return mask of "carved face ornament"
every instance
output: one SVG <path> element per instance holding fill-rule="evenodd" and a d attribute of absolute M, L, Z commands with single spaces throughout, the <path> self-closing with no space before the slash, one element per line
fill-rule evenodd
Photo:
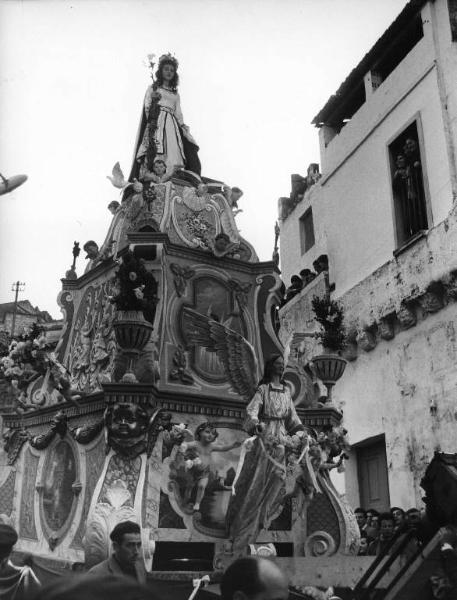
<path fill-rule="evenodd" d="M 138 437 L 147 431 L 148 419 L 147 413 L 139 407 L 133 404 L 129 404 L 118 404 L 113 409 L 111 421 L 111 431 L 123 438 L 134 438 Z"/>
<path fill-rule="evenodd" d="M 137 405 L 130 403 L 120 403 L 107 410 L 105 420 L 108 433 L 108 443 L 117 451 L 123 454 L 136 454 L 144 451 L 143 445 L 145 445 L 148 430 L 149 418 L 147 412 Z"/>

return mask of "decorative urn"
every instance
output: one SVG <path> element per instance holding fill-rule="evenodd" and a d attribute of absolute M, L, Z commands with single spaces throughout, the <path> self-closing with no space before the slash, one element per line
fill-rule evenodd
<path fill-rule="evenodd" d="M 117 343 L 128 359 L 128 367 L 120 382 L 125 383 L 137 383 L 137 379 L 134 372 L 136 361 L 139 355 L 144 349 L 150 339 L 153 329 L 153 325 L 145 319 L 142 311 L 118 311 L 113 322 L 114 331 Z"/>
<path fill-rule="evenodd" d="M 346 367 L 347 362 L 348 361 L 337 354 L 328 353 L 315 356 L 310 361 L 314 367 L 317 377 L 323 382 L 327 389 L 327 402 L 331 404 L 332 398 L 332 389 L 335 384 L 342 376 Z"/>

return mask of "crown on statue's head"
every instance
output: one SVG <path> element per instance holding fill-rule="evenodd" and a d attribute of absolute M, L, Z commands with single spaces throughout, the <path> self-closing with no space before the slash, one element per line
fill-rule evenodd
<path fill-rule="evenodd" d="M 177 58 L 173 55 L 171 53 L 167 53 L 162 55 L 161 55 L 159 59 L 159 68 L 165 62 L 171 62 L 175 67 L 175 69 L 177 69 L 179 64 Z"/>

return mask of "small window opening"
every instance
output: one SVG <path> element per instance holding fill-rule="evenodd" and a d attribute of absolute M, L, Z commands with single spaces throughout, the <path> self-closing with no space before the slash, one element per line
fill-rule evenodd
<path fill-rule="evenodd" d="M 313 247 L 315 243 L 315 234 L 314 229 L 312 208 L 310 206 L 302 216 L 299 221 L 300 232 L 301 250 L 302 254 L 306 253 L 309 249 Z"/>
<path fill-rule="evenodd" d="M 423 175 L 423 165 L 421 157 L 417 126 L 416 122 L 412 122 L 389 146 L 389 150 L 391 165 L 393 194 L 394 198 L 398 246 L 405 244 L 408 240 L 421 231 L 428 229 L 428 224 L 426 200 Z"/>

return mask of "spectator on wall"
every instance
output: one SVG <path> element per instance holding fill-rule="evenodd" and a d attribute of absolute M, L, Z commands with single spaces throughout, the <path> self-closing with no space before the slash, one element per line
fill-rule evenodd
<path fill-rule="evenodd" d="M 368 528 L 367 527 L 367 514 L 366 512 L 363 508 L 360 507 L 356 508 L 354 512 L 359 529 L 360 533 Z"/>
<path fill-rule="evenodd" d="M 391 513 L 384 513 L 379 516 L 380 523 L 379 538 L 369 543 L 367 555 L 376 556 L 384 552 L 390 544 L 395 532 L 395 524 L 394 519 Z"/>
<path fill-rule="evenodd" d="M 392 507 L 391 509 L 391 513 L 393 517 L 395 524 L 395 530 L 398 530 L 402 528 L 406 525 L 406 516 L 405 512 L 402 508 L 398 507 Z"/>
<path fill-rule="evenodd" d="M 369 543 L 367 533 L 366 531 L 362 531 L 360 535 L 361 535 L 360 540 L 360 544 L 358 554 L 360 556 L 366 556 L 368 551 L 368 547 Z"/>
<path fill-rule="evenodd" d="M 369 542 L 378 538 L 379 532 L 379 512 L 374 509 L 367 509 L 367 525 L 366 530 Z"/>
<path fill-rule="evenodd" d="M 33 571 L 29 566 L 20 567 L 13 564 L 10 559 L 13 548 L 18 539 L 18 534 L 12 526 L 4 523 L 0 523 L 0 598 L 3 600 L 25 600 L 37 593 L 40 588 L 40 583 Z"/>

